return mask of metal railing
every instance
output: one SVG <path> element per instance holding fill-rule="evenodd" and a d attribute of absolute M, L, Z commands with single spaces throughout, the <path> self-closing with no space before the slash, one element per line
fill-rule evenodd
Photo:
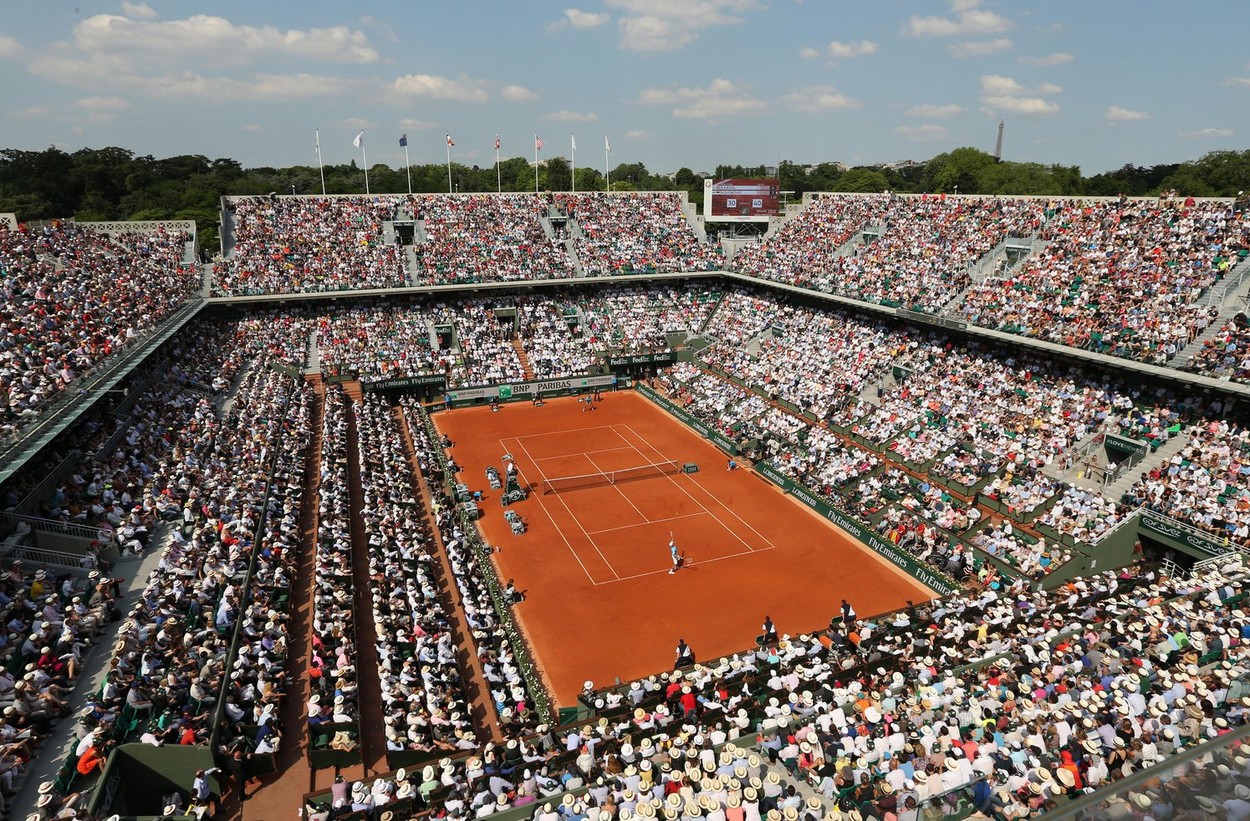
<path fill-rule="evenodd" d="M 203 298 L 192 298 L 177 311 L 141 338 L 108 357 L 93 369 L 88 369 L 64 390 L 37 406 L 34 422 L 21 427 L 5 440 L 0 440 L 0 469 L 8 468 L 21 457 L 23 451 L 35 444 L 35 440 L 66 420 L 72 414 L 83 409 L 113 387 L 140 361 L 162 344 L 204 305 Z"/>
<path fill-rule="evenodd" d="M 16 528 L 18 524 L 23 523 L 27 524 L 31 527 L 32 531 L 99 541 L 111 544 L 112 535 L 109 529 L 91 525 L 57 520 L 10 512 L 2 512 L 0 516 L 0 521 L 8 527 Z"/>
<path fill-rule="evenodd" d="M 537 712 L 547 721 L 557 718 L 552 695 L 547 689 L 535 663 L 528 640 L 515 622 L 511 606 L 503 594 L 503 589 L 491 558 L 491 547 L 484 542 L 475 520 L 461 513 L 461 525 L 466 543 L 472 548 L 498 618 L 514 651 L 517 665 L 534 700 Z M 431 443 L 438 443 L 441 439 L 426 408 L 418 405 L 417 411 Z M 448 475 L 446 455 L 440 447 L 434 446 L 432 450 L 440 471 L 444 477 Z"/>

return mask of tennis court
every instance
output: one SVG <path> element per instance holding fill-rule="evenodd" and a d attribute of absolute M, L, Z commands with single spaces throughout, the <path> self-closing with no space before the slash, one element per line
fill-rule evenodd
<path fill-rule="evenodd" d="M 527 598 L 514 610 L 559 705 L 572 705 L 586 678 L 599 686 L 672 669 L 676 641 L 683 637 L 702 661 L 752 646 L 765 615 L 771 616 L 781 632 L 802 633 L 826 627 L 845 596 L 864 615 L 883 612 L 930 597 L 930 591 L 749 470 L 727 471 L 723 453 L 639 394 L 625 391 L 607 394 L 591 413 L 573 398 L 550 400 L 542 407 L 513 402 L 494 414 L 486 406 L 435 413 L 435 426 L 456 441 L 451 453 L 462 467 L 459 480 L 484 494 L 481 528 L 487 541 L 499 549 L 493 557 L 502 580 L 512 579 Z M 499 491 L 488 488 L 485 472 L 488 465 L 503 470 L 505 453 L 514 457 L 521 483 L 532 488 L 529 498 L 512 506 L 530 528 L 524 535 L 513 535 L 502 513 Z M 669 532 L 689 562 L 670 576 Z M 687 461 L 699 465 L 697 474 L 679 472 Z"/>
<path fill-rule="evenodd" d="M 616 423 L 569 430 L 500 438 L 502 450 L 515 458 L 522 480 L 532 487 L 537 504 L 552 522 L 593 586 L 611 584 L 655 573 L 667 573 L 671 566 L 668 542 L 673 539 L 691 563 L 706 563 L 773 548 L 773 544 L 698 481 L 697 474 L 681 474 L 680 453 L 666 453 L 627 423 Z M 724 469 L 720 464 L 703 467 Z"/>

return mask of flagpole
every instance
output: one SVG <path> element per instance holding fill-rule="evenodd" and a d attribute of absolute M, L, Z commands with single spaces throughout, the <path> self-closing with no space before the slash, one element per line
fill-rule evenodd
<path fill-rule="evenodd" d="M 321 181 L 322 195 L 325 196 L 326 192 L 324 170 L 319 140 L 319 129 L 315 129 L 316 143 L 316 150 Z"/>
<path fill-rule="evenodd" d="M 405 153 L 405 159 L 407 178 L 408 195 L 412 195 L 411 174 L 409 157 L 409 153 L 406 138 L 404 147 Z"/>
<path fill-rule="evenodd" d="M 450 157 L 450 149 L 452 142 L 448 131 L 446 139 L 447 144 L 446 147 L 449 191 L 449 193 L 452 193 L 452 175 Z"/>
<path fill-rule="evenodd" d="M 571 192 L 575 194 L 576 192 L 576 181 L 575 177 L 576 165 L 575 157 L 576 147 L 575 136 L 571 134 Z"/>
<path fill-rule="evenodd" d="M 496 134 L 495 148 L 496 154 L 497 185 L 497 193 L 501 193 L 501 177 L 499 147 L 500 144 L 498 134 Z"/>
<path fill-rule="evenodd" d="M 605 191 L 610 192 L 610 179 L 609 164 L 610 144 L 606 135 L 605 136 L 605 178 L 606 184 Z"/>
<path fill-rule="evenodd" d="M 535 158 L 534 164 L 535 172 L 535 194 L 537 195 L 539 192 L 538 167 L 538 136 L 535 132 L 534 138 Z"/>
<path fill-rule="evenodd" d="M 366 195 L 370 194 L 367 157 L 365 142 L 363 136 L 364 132 L 362 128 L 361 134 L 362 164 L 363 162 L 366 190 Z"/>

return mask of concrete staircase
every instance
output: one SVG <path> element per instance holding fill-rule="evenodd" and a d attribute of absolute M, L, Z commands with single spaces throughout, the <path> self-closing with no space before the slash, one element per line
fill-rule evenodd
<path fill-rule="evenodd" d="M 414 246 L 407 246 L 404 250 L 404 254 L 406 270 L 406 279 L 409 284 L 414 286 L 420 284 L 416 281 L 418 268 L 418 263 L 416 258 Z"/>
<path fill-rule="evenodd" d="M 1220 311 L 1218 316 L 1197 336 L 1176 354 L 1171 360 L 1169 364 L 1174 367 L 1183 368 L 1192 356 L 1202 349 L 1206 342 L 1210 340 L 1227 325 L 1228 321 L 1241 311 L 1231 307 L 1224 307 Z"/>
<path fill-rule="evenodd" d="M 211 294 L 214 279 L 213 272 L 213 264 L 204 264 L 201 269 L 201 284 L 200 295 L 207 299 Z"/>
<path fill-rule="evenodd" d="M 550 240 L 555 240 L 555 233 L 554 228 L 549 217 L 544 216 L 539 219 L 545 235 Z"/>
<path fill-rule="evenodd" d="M 586 272 L 576 252 L 573 239 L 565 239 L 564 243 L 571 266 L 575 272 L 575 276 L 580 277 L 586 277 Z"/>
<path fill-rule="evenodd" d="M 520 338 L 514 334 L 511 343 L 516 353 L 523 370 L 523 374 L 526 381 L 532 381 L 535 375 L 530 362 L 528 355 Z"/>
<path fill-rule="evenodd" d="M 304 374 L 320 374 L 321 368 L 321 361 L 319 343 L 319 331 L 315 329 L 310 333 L 309 338 L 304 370 Z"/>
<path fill-rule="evenodd" d="M 699 217 L 696 205 L 688 201 L 681 202 L 681 209 L 686 219 L 692 230 L 701 241 L 706 242 L 707 238 L 706 231 L 702 221 Z"/>
<path fill-rule="evenodd" d="M 387 245 L 394 245 L 396 236 L 395 231 L 395 225 L 393 221 L 384 221 L 382 224 L 382 234 L 383 242 Z"/>
<path fill-rule="evenodd" d="M 1113 501 L 1118 501 L 1121 497 L 1136 481 L 1139 476 L 1155 467 L 1168 461 L 1176 454 L 1180 452 L 1189 440 L 1188 430 L 1182 430 L 1179 434 L 1175 435 L 1154 452 L 1148 453 L 1142 461 L 1132 468 L 1123 472 L 1118 478 L 1103 491 L 1104 496 Z"/>

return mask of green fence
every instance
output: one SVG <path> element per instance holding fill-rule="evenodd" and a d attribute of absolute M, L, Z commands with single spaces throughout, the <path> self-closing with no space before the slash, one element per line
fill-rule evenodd
<path fill-rule="evenodd" d="M 536 711 L 547 720 L 555 717 L 554 702 L 543 682 L 532 656 L 528 642 L 515 622 L 510 604 L 505 599 L 502 587 L 491 557 L 491 549 L 481 537 L 476 521 L 462 515 L 462 527 L 466 541 L 474 550 L 498 618 L 506 633 L 514 652 L 518 667 L 534 700 Z M 417 410 L 432 443 L 437 443 L 442 439 L 431 419 L 431 413 L 437 411 L 437 407 L 428 409 L 419 406 Z M 442 449 L 435 445 L 434 454 L 439 463 L 442 475 L 454 483 L 454 476 L 448 469 L 446 456 Z M 455 488 L 448 488 L 449 493 Z"/>
<path fill-rule="evenodd" d="M 958 592 L 961 588 L 956 582 L 933 570 L 920 565 L 916 560 L 895 545 L 881 538 L 855 519 L 823 501 L 816 493 L 792 480 L 766 464 L 757 464 L 754 469 L 762 476 L 827 519 L 858 541 L 883 557 L 941 596 L 946 596 Z"/>

